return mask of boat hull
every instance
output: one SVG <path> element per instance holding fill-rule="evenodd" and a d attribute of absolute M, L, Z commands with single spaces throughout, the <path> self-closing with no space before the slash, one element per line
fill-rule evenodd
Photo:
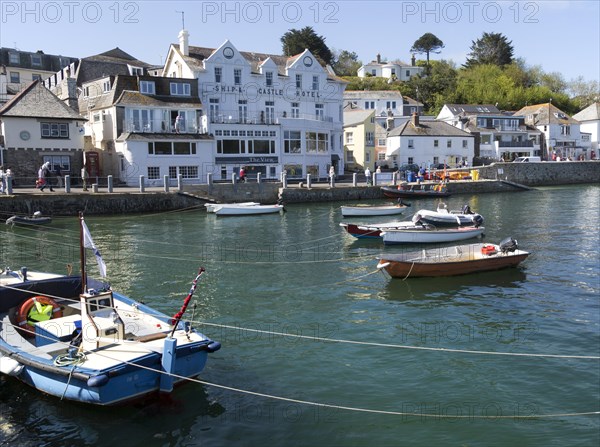
<path fill-rule="evenodd" d="M 407 253 L 397 256 L 391 255 L 381 257 L 377 268 L 383 268 L 392 278 L 453 276 L 504 269 L 517 266 L 529 256 L 528 252 L 518 250 L 512 253 L 504 253 L 498 252 L 492 255 L 481 254 L 481 247 L 488 244 L 472 244 L 464 247 L 470 247 L 465 250 L 468 256 L 459 257 L 445 256 L 443 248 L 429 251 L 431 255 L 427 258 L 423 258 L 419 252 Z"/>
<path fill-rule="evenodd" d="M 447 197 L 451 195 L 449 192 L 445 191 L 421 190 L 419 189 L 411 190 L 407 190 L 399 189 L 391 187 L 381 187 L 382 192 L 386 197 L 393 198 L 428 198 L 443 197 Z"/>
<path fill-rule="evenodd" d="M 374 207 L 366 206 L 341 206 L 341 212 L 344 217 L 353 216 L 376 216 L 395 215 L 402 214 L 406 210 L 406 206 L 399 206 L 396 205 L 392 206 L 372 206 Z"/>
<path fill-rule="evenodd" d="M 475 228 L 467 227 L 462 227 L 454 229 L 436 229 L 402 230 L 388 230 L 382 232 L 383 242 L 387 245 L 417 243 L 436 243 L 451 242 L 465 240 L 481 236 L 485 229 L 482 227 Z"/>
<path fill-rule="evenodd" d="M 6 220 L 6 224 L 29 225 L 43 225 L 48 224 L 52 222 L 52 217 L 41 217 L 37 218 L 33 217 L 13 216 Z"/>
<path fill-rule="evenodd" d="M 449 212 L 438 212 L 426 210 L 419 210 L 416 214 L 420 215 L 420 219 L 424 222 L 439 226 L 466 226 L 473 225 L 478 221 L 482 224 L 483 218 L 478 214 L 464 214 Z"/>
<path fill-rule="evenodd" d="M 250 215 L 269 214 L 273 214 L 278 213 L 283 210 L 283 205 L 264 205 L 242 206 L 227 206 L 225 205 L 215 210 L 214 213 L 218 216 L 235 216 Z"/>
<path fill-rule="evenodd" d="M 358 238 L 381 239 L 381 232 L 386 229 L 408 227 L 414 227 L 413 222 L 392 222 L 388 223 L 365 225 L 346 223 L 339 223 L 351 236 Z"/>

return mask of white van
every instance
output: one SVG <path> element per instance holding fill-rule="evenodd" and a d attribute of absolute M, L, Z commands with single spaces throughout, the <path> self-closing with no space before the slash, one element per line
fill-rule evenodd
<path fill-rule="evenodd" d="M 520 157 L 516 158 L 513 162 L 541 162 L 541 157 L 537 156 L 528 156 L 526 157 Z"/>

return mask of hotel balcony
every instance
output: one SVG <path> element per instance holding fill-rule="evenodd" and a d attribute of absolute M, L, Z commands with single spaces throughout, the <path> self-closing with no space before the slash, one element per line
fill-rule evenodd
<path fill-rule="evenodd" d="M 250 113 L 241 115 L 237 112 L 233 113 L 209 114 L 208 117 L 211 124 L 253 124 L 276 125 L 281 124 L 281 121 L 290 119 L 295 120 L 308 120 L 333 123 L 334 122 L 333 117 L 314 114 L 293 114 L 285 112 L 269 114 L 268 114 L 263 111 L 255 113 Z"/>
<path fill-rule="evenodd" d="M 154 120 L 124 120 L 123 125 L 126 132 L 139 133 L 206 133 L 206 130 L 202 130 L 196 123 L 181 122 L 176 127 L 175 120 L 170 120 L 156 119 Z"/>

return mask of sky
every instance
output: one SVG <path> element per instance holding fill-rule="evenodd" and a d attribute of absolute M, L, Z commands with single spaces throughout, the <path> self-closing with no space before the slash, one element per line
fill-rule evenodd
<path fill-rule="evenodd" d="M 170 44 L 178 42 L 178 34 L 182 27 L 182 11 L 185 27 L 190 33 L 190 45 L 215 48 L 228 39 L 241 51 L 282 54 L 280 37 L 289 30 L 310 26 L 323 37 L 330 49 L 354 51 L 363 64 L 375 59 L 378 52 L 384 60 L 400 60 L 410 63 L 412 44 L 425 33 L 431 32 L 446 44 L 440 54 L 432 54 L 430 58 L 451 60 L 460 65 L 464 62 L 472 44 L 486 32 L 502 33 L 512 42 L 515 57 L 524 59 L 528 66 L 540 65 L 544 71 L 561 73 L 567 82 L 581 76 L 587 81 L 600 81 L 600 2 L 593 0 L 567 1 L 358 1 L 295 1 L 277 0 L 228 2 L 218 1 L 102 1 L 68 0 L 29 2 L 0 0 L 0 46 L 27 51 L 41 50 L 48 54 L 76 57 L 91 56 L 118 47 L 140 60 L 157 65 L 163 64 Z"/>

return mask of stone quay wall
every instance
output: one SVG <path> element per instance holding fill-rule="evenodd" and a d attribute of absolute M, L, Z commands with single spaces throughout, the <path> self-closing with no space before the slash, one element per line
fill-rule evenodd
<path fill-rule="evenodd" d="M 479 179 L 498 179 L 505 180 L 529 186 L 546 186 L 570 184 L 600 183 L 600 160 L 594 160 L 592 161 L 578 161 L 511 163 L 494 163 L 488 166 L 483 167 L 473 168 L 479 170 Z"/>

